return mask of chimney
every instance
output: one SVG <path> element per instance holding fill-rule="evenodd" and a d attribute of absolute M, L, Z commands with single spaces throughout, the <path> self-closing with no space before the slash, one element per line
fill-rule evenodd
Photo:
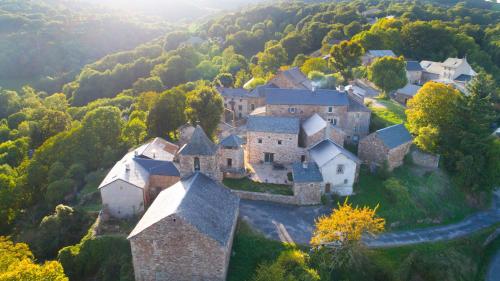
<path fill-rule="evenodd" d="M 129 173 L 130 171 L 130 165 L 127 163 L 126 165 L 125 163 L 125 167 L 126 173 Z"/>

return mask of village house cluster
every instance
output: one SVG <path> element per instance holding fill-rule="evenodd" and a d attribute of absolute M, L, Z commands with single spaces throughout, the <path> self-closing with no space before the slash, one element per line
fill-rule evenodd
<path fill-rule="evenodd" d="M 178 144 L 174 144 L 160 138 L 154 139 L 132 150 L 116 163 L 99 187 L 103 204 L 103 213 L 107 216 L 122 219 L 138 216 L 142 217 L 129 236 L 132 250 L 135 277 L 137 281 L 162 280 L 225 280 L 238 213 L 241 193 L 227 188 L 223 183 L 224 178 L 250 178 L 258 181 L 290 185 L 293 195 L 279 197 L 288 199 L 287 203 L 303 205 L 320 204 L 322 195 L 334 193 L 344 196 L 353 194 L 353 186 L 357 182 L 362 162 L 378 168 L 386 163 L 391 170 L 402 164 L 412 142 L 411 136 L 402 124 L 386 128 L 369 134 L 371 112 L 364 104 L 363 96 L 351 91 L 316 89 L 297 67 L 278 73 L 268 84 L 252 90 L 219 88 L 226 109 L 233 117 L 241 120 L 240 126 L 223 133 L 216 145 L 198 124 L 179 127 L 180 136 Z M 344 144 L 358 144 L 358 156 L 346 149 Z"/>

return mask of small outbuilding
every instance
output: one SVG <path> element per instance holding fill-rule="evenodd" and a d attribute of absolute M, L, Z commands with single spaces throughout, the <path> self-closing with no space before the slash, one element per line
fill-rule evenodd
<path fill-rule="evenodd" d="M 417 85 L 409 84 L 406 85 L 406 86 L 396 91 L 393 96 L 395 100 L 404 105 L 407 105 L 407 102 L 411 99 L 417 94 L 421 87 Z"/>
<path fill-rule="evenodd" d="M 219 144 L 220 162 L 220 167 L 222 171 L 226 177 L 241 177 L 245 175 L 244 156 L 243 141 L 238 135 L 232 134 L 222 140 Z"/>
<path fill-rule="evenodd" d="M 166 280 L 187 281 L 226 281 L 227 270 L 231 254 L 232 243 L 236 226 L 239 209 L 239 198 L 228 189 L 204 174 L 196 172 L 168 189 L 162 191 L 127 238 L 130 242 L 135 276 L 136 281 Z"/>
<path fill-rule="evenodd" d="M 297 203 L 300 205 L 308 205 L 319 204 L 321 201 L 321 185 L 323 181 L 323 178 L 319 169 L 316 163 L 312 162 L 303 162 L 301 163 L 294 163 L 292 166 L 293 188 L 294 195 L 297 199 Z"/>
<path fill-rule="evenodd" d="M 406 156 L 410 149 L 412 142 L 412 137 L 411 135 L 403 124 L 399 124 L 381 129 L 369 135 L 361 140 L 358 147 L 358 155 L 363 162 L 371 166 L 381 166 L 386 162 L 390 171 L 403 164 L 404 157 Z"/>

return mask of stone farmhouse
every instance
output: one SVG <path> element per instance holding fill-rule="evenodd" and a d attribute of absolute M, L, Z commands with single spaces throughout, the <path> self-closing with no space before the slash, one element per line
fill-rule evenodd
<path fill-rule="evenodd" d="M 366 66 L 372 64 L 375 59 L 388 56 L 391 57 L 396 57 L 396 56 L 392 50 L 368 50 L 361 58 L 362 64 Z"/>
<path fill-rule="evenodd" d="M 313 84 L 301 71 L 298 67 L 294 67 L 286 70 L 280 70 L 268 83 L 268 87 L 274 88 L 297 89 L 302 89 L 313 90 Z"/>
<path fill-rule="evenodd" d="M 125 218 L 134 216 L 143 212 L 146 207 L 153 202 L 159 192 L 180 180 L 180 174 L 173 162 L 175 153 L 177 146 L 162 139 L 157 138 L 127 153 L 121 160 L 116 163 L 99 186 L 101 196 L 104 210 L 112 216 L 118 218 Z"/>
<path fill-rule="evenodd" d="M 406 86 L 400 89 L 396 90 L 396 91 L 393 95 L 394 100 L 395 100 L 404 105 L 407 105 L 407 102 L 415 96 L 420 89 L 421 87 L 417 85 L 411 84 L 407 84 Z"/>
<path fill-rule="evenodd" d="M 407 75 L 408 83 L 418 85 L 420 85 L 422 82 L 423 69 L 418 61 L 406 61 L 406 71 Z"/>
<path fill-rule="evenodd" d="M 257 91 L 252 91 L 250 92 L 242 88 L 226 88 L 221 87 L 216 88 L 223 98 L 224 102 L 224 108 L 231 114 L 235 115 L 230 118 L 234 117 L 237 119 L 245 118 L 257 108 L 264 105 L 264 99 L 259 95 Z"/>
<path fill-rule="evenodd" d="M 223 173 L 224 177 L 231 177 L 238 178 L 242 177 L 245 173 L 244 152 L 243 146 L 244 142 L 239 136 L 232 134 L 225 138 L 219 143 L 220 165 L 221 172 Z"/>
<path fill-rule="evenodd" d="M 459 58 L 447 58 L 444 62 L 422 61 L 420 63 L 421 67 L 424 69 L 422 78 L 423 82 L 431 81 L 435 81 L 452 85 L 464 93 L 468 93 L 466 87 L 469 81 L 471 81 L 473 77 L 477 75 L 468 62 L 466 58 L 461 59 Z"/>
<path fill-rule="evenodd" d="M 316 113 L 326 120 L 346 133 L 346 141 L 351 142 L 357 142 L 361 137 L 368 135 L 371 112 L 363 103 L 361 99 L 345 92 L 341 92 L 336 90 L 322 90 L 324 89 L 312 90 L 284 89 L 272 88 L 263 88 L 266 106 L 265 115 L 270 116 L 297 117 L 303 120 L 315 114 Z"/>
<path fill-rule="evenodd" d="M 387 167 L 389 171 L 392 171 L 393 169 L 402 165 L 404 158 L 409 151 L 412 144 L 412 136 L 402 123 L 381 129 L 369 135 L 361 140 L 358 146 L 358 155 L 361 160 L 372 167 L 377 166 L 381 166 L 385 163 L 387 163 Z"/>
<path fill-rule="evenodd" d="M 226 188 L 202 173 L 196 172 L 180 181 L 171 187 L 161 192 L 128 237 L 131 245 L 135 277 L 135 281 L 165 280 L 188 281 L 226 281 L 227 270 L 231 254 L 232 243 L 239 211 L 239 198 Z"/>

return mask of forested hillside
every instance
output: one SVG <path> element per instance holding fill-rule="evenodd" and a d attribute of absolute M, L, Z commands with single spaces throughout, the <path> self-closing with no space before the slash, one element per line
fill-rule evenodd
<path fill-rule="evenodd" d="M 0 87 L 7 88 L 17 88 L 25 84 L 29 83 L 48 92 L 59 91 L 62 83 L 70 79 L 79 72 L 82 66 L 103 56 L 117 51 L 131 49 L 158 36 L 168 30 L 168 25 L 140 18 L 132 18 L 109 11 L 99 10 L 93 6 L 78 2 L 54 0 L 30 1 L 18 1 L 9 0 L 0 2 Z"/>
<path fill-rule="evenodd" d="M 0 87 L 0 172 L 0 235 L 10 235 L 13 240 L 28 243 L 38 261 L 59 259 L 71 280 L 89 280 L 97 275 L 102 280 L 132 280 L 128 244 L 120 236 L 93 240 L 90 234 L 83 238 L 100 207 L 97 187 L 109 168 L 130 148 L 156 136 L 176 140 L 178 127 L 189 121 L 200 121 L 207 133 L 213 136 L 223 110 L 222 98 L 213 87 L 217 86 L 254 88 L 265 83 L 280 69 L 296 66 L 323 88 L 333 88 L 353 78 L 367 78 L 367 69 L 361 65 L 359 57 L 367 49 L 391 49 L 398 55 L 417 60 L 443 60 L 449 57 L 467 57 L 473 68 L 485 73 L 498 102 L 497 84 L 500 80 L 500 12 L 497 5 L 481 1 L 378 1 L 359 0 L 334 3 L 288 3 L 257 6 L 197 21 L 188 28 L 179 27 L 174 31 L 166 24 L 93 12 L 92 7 L 58 0 L 30 1 L 0 1 Z M 487 184 L 498 183 L 500 178 L 478 176 L 470 180 Z M 493 171 L 498 166 L 494 157 L 500 155 L 497 144 L 487 161 Z M 460 151 L 461 166 L 450 168 L 454 173 L 458 173 L 472 152 Z M 381 10 L 374 15 L 378 20 L 371 25 L 363 12 L 372 8 Z M 33 84 L 14 91 L 6 89 L 28 83 Z M 331 55 L 330 61 L 321 59 L 325 55 Z M 464 189 L 471 187 L 468 181 Z"/>

